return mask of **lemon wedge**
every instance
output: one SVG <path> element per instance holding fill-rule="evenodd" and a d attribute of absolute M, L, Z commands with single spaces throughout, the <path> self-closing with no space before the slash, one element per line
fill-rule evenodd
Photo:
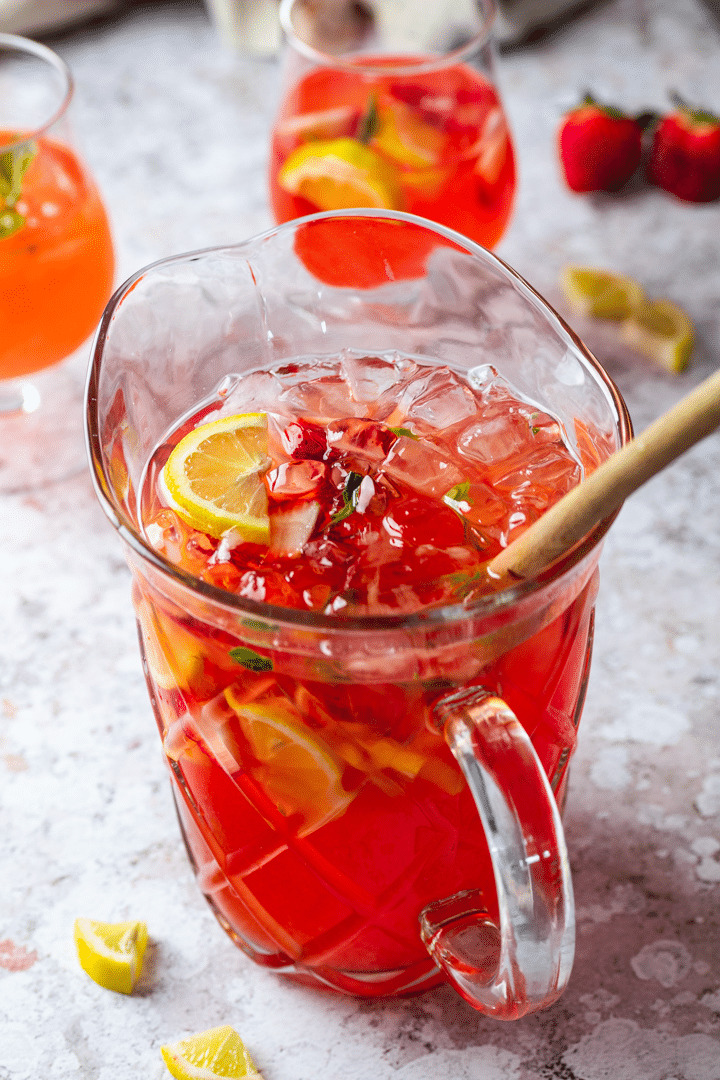
<path fill-rule="evenodd" d="M 189 432 L 174 448 L 163 470 L 165 487 L 173 509 L 191 526 L 217 539 L 231 529 L 235 529 L 242 540 L 258 543 L 267 543 L 269 539 L 269 521 L 267 495 L 262 475 L 271 462 L 267 454 L 267 418 L 265 413 L 250 413 L 223 418 L 201 425 Z"/>
<path fill-rule="evenodd" d="M 148 940 L 147 925 L 142 922 L 107 923 L 78 917 L 74 924 L 74 937 L 80 964 L 85 971 L 96 983 L 107 989 L 126 994 L 131 993 L 141 972 L 143 959 Z"/>
<path fill-rule="evenodd" d="M 161 1053 L 167 1069 L 176 1080 L 217 1080 L 221 1078 L 244 1078 L 262 1080 L 253 1063 L 238 1033 L 230 1026 L 221 1026 L 189 1037 L 174 1044 L 161 1046 Z"/>
<path fill-rule="evenodd" d="M 371 148 L 352 138 L 340 138 L 335 140 L 309 142 L 295 150 L 287 159 L 279 171 L 278 182 L 289 193 L 303 197 L 323 211 L 364 207 L 402 210 L 402 197 L 396 169 Z"/>
<path fill-rule="evenodd" d="M 626 319 L 645 299 L 642 287 L 633 279 L 608 271 L 592 268 L 576 266 L 567 266 L 561 274 L 561 283 L 565 296 L 574 312 L 580 315 L 619 320 Z"/>
<path fill-rule="evenodd" d="M 254 770 L 264 789 L 283 814 L 301 816 L 300 834 L 303 835 L 342 813 L 354 795 L 342 787 L 343 763 L 333 749 L 316 733 L 307 728 L 299 714 L 279 700 L 270 703 L 242 703 L 231 685 L 225 691 L 226 700 L 237 716 L 244 739 L 256 763 Z M 234 749 L 234 756 L 243 757 L 242 750 Z"/>
<path fill-rule="evenodd" d="M 672 302 L 664 299 L 643 302 L 637 306 L 622 326 L 622 338 L 629 346 L 665 368 L 672 373 L 680 373 L 687 367 L 694 345 L 695 336 L 692 324 L 685 312 Z"/>

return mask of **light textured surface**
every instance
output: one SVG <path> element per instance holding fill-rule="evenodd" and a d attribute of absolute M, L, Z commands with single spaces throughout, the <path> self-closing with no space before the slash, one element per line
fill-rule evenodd
<path fill-rule="evenodd" d="M 481 1018 L 445 988 L 401 1002 L 364 1003 L 302 989 L 254 967 L 222 934 L 193 881 L 180 842 L 140 666 L 129 599 L 129 575 L 85 473 L 27 497 L 3 497 L 0 506 L 0 1072 L 1 1080 L 160 1080 L 165 1074 L 158 1045 L 227 1022 L 241 1033 L 266 1080 L 713 1080 L 720 1078 L 720 441 L 715 435 L 633 498 L 614 525 L 603 554 L 594 666 L 565 816 L 580 919 L 575 968 L 565 997 L 546 1013 L 506 1026 Z M 612 0 L 590 10 L 545 41 L 503 56 L 499 72 L 517 143 L 521 181 L 516 217 L 499 253 L 551 298 L 566 260 L 616 268 L 685 306 L 700 330 L 698 355 L 687 375 L 675 380 L 624 352 L 594 327 L 579 327 L 619 381 L 639 429 L 720 363 L 720 206 L 687 206 L 641 184 L 622 196 L 573 197 L 561 185 L 552 144 L 559 114 L 587 86 L 631 108 L 663 107 L 672 87 L 720 109 L 719 22 L 700 0 Z M 148 261 L 182 250 L 246 237 L 269 225 L 264 178 L 266 140 L 278 80 L 274 62 L 235 61 L 220 52 L 201 5 L 187 2 L 152 5 L 54 40 L 77 75 L 77 130 L 109 203 L 118 242 L 120 280 Z M 104 991 L 83 975 L 73 954 L 72 925 L 74 917 L 147 920 L 153 942 L 142 987 L 130 998 Z"/>

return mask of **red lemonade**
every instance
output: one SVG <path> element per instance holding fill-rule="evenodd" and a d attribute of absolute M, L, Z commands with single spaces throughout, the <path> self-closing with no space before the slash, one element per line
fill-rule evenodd
<path fill-rule="evenodd" d="M 460 64 L 434 71 L 422 70 L 422 57 L 358 58 L 340 68 L 322 68 L 304 76 L 284 98 L 273 132 L 270 168 L 270 199 L 278 223 L 319 211 L 364 206 L 405 211 L 443 224 L 490 248 L 497 243 L 507 227 L 513 205 L 516 181 L 513 149 L 501 101 L 490 80 L 469 66 Z M 408 76 L 408 66 L 421 69 Z"/>
<path fill-rule="evenodd" d="M 553 609 L 508 637 L 500 627 L 495 651 L 475 649 L 471 640 L 443 663 L 421 652 L 388 653 L 379 666 L 359 631 L 356 654 L 336 659 L 331 626 L 417 617 L 448 605 L 468 606 L 495 588 L 485 569 L 492 558 L 597 463 L 582 430 L 566 431 L 558 419 L 520 395 L 489 365 L 463 375 L 427 359 L 392 353 L 369 357 L 348 350 L 336 358 L 301 357 L 282 366 L 229 378 L 170 434 L 152 457 L 139 498 L 144 535 L 156 552 L 201 582 L 295 616 L 291 634 L 261 635 L 250 616 L 232 623 L 205 613 L 201 602 L 184 607 L 149 575 L 136 575 L 134 595 L 150 692 L 162 736 L 185 840 L 202 889 L 224 928 L 259 963 L 348 992 L 374 996 L 416 990 L 442 979 L 420 939 L 417 920 L 428 900 L 480 889 L 490 920 L 498 917 L 491 862 L 473 798 L 433 716 L 434 703 L 453 689 L 482 686 L 505 699 L 531 738 L 558 800 L 562 799 L 588 672 L 596 581 L 594 572 L 557 598 Z M 242 463 L 232 494 L 222 477 L 229 461 Z M 325 618 L 326 635 L 302 625 L 301 613 Z M 307 661 L 304 633 L 317 637 L 314 660 Z"/>

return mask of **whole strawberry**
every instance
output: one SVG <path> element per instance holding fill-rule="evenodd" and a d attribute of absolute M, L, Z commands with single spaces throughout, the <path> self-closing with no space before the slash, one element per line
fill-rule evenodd
<path fill-rule="evenodd" d="M 676 110 L 661 119 L 654 133 L 647 173 L 651 182 L 685 201 L 702 203 L 717 200 L 720 196 L 720 118 L 706 110 L 690 107 L 677 99 Z"/>
<path fill-rule="evenodd" d="M 642 130 L 637 120 L 615 107 L 598 103 L 588 93 L 579 106 L 567 113 L 561 123 L 558 134 L 560 160 L 568 187 L 577 192 L 617 191 L 628 181 L 639 164 L 641 153 Z"/>

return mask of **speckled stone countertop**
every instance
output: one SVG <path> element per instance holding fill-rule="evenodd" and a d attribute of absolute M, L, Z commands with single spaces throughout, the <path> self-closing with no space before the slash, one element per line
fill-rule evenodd
<path fill-rule="evenodd" d="M 307 990 L 253 966 L 220 931 L 193 880 L 179 836 L 140 666 L 129 597 L 129 573 L 84 472 L 29 496 L 0 497 L 0 1076 L 4 1080 L 161 1080 L 160 1044 L 226 1022 L 239 1030 L 268 1080 L 719 1080 L 720 1064 L 720 436 L 711 437 L 630 500 L 610 533 L 603 555 L 594 665 L 565 816 L 577 900 L 578 938 L 574 972 L 564 997 L 549 1011 L 506 1026 L 480 1017 L 446 988 L 401 1001 L 366 1003 Z M 720 109 L 720 22 L 701 0 L 614 0 L 595 5 L 545 39 L 501 56 L 499 73 L 519 152 L 520 190 L 515 219 L 498 252 L 553 301 L 560 267 L 569 260 L 609 267 L 638 277 L 652 296 L 667 296 L 685 306 L 698 327 L 698 352 L 684 377 L 665 376 L 591 326 L 576 325 L 618 380 L 638 430 L 720 364 L 720 204 L 692 207 L 639 184 L 621 196 L 574 197 L 561 185 L 552 145 L 558 116 L 586 86 L 629 108 L 664 107 L 671 88 Z M 278 83 L 276 63 L 225 56 L 199 2 L 171 2 L 131 10 L 51 40 L 77 76 L 77 132 L 108 202 L 118 243 L 119 281 L 150 260 L 187 249 L 246 238 L 269 225 L 264 176 L 266 140 Z M 79 970 L 72 941 L 73 919 L 80 914 L 111 920 L 144 918 L 154 941 L 141 987 L 131 998 L 102 990 Z"/>

